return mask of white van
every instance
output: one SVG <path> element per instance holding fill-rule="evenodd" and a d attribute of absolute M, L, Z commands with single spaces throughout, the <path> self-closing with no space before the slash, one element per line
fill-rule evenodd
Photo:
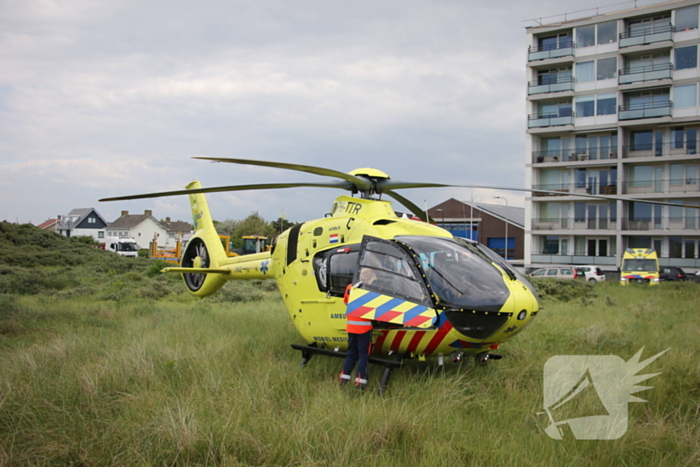
<path fill-rule="evenodd" d="M 123 237 L 125 238 L 115 237 L 105 237 L 104 250 L 114 252 L 121 256 L 134 257 L 138 257 L 139 246 L 133 238 Z"/>

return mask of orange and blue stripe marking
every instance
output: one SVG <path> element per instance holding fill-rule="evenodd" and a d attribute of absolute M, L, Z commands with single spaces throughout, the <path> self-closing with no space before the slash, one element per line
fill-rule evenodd
<path fill-rule="evenodd" d="M 361 318 L 392 323 L 410 327 L 418 327 L 425 328 L 433 326 L 437 320 L 436 311 L 431 308 L 408 301 L 364 290 L 352 288 L 346 312 L 348 318 Z"/>

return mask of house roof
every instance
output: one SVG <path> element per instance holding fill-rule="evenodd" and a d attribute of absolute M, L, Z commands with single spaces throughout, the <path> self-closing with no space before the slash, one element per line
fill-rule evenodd
<path fill-rule="evenodd" d="M 158 225 L 165 229 L 165 227 L 153 216 L 151 211 L 147 210 L 142 214 L 129 214 L 128 211 L 123 211 L 121 216 L 112 223 L 108 225 L 108 229 L 129 229 L 133 228 L 137 226 L 146 220 L 150 218 Z"/>
<path fill-rule="evenodd" d="M 55 228 L 58 222 L 58 219 L 50 219 L 38 225 L 37 227 L 41 229 L 48 230 L 55 230 Z"/>
<path fill-rule="evenodd" d="M 166 218 L 166 220 L 161 220 L 160 222 L 165 228 L 169 233 L 183 233 L 183 234 L 192 232 L 193 228 L 191 224 L 187 222 L 183 221 L 170 221 L 170 218 Z"/>
<path fill-rule="evenodd" d="M 461 201 L 451 198 L 427 210 L 433 219 L 439 223 L 443 214 L 445 221 L 452 222 L 469 217 L 471 207 L 481 212 L 489 215 L 502 221 L 506 221 L 510 224 L 518 227 L 524 230 L 524 223 L 525 209 L 521 207 L 509 206 L 502 204 L 495 204 L 481 203 L 466 201 Z"/>
<path fill-rule="evenodd" d="M 70 213 L 64 216 L 60 217 L 56 226 L 56 230 L 70 230 L 79 224 L 82 220 L 93 212 L 98 217 L 105 223 L 105 225 L 109 224 L 96 210 L 95 208 L 76 208 L 78 209 L 73 209 Z"/>
<path fill-rule="evenodd" d="M 475 208 L 488 213 L 502 220 L 507 220 L 508 223 L 512 224 L 524 229 L 525 225 L 525 209 L 521 207 L 509 206 L 502 204 L 490 204 L 473 202 Z M 470 201 L 460 201 L 468 206 L 472 204 Z"/>

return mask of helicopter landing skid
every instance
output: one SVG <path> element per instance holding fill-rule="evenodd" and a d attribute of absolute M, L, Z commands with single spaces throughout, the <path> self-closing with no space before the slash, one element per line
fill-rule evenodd
<path fill-rule="evenodd" d="M 345 359 L 347 353 L 316 347 L 315 343 L 307 346 L 295 344 L 291 344 L 292 349 L 299 350 L 302 354 L 302 360 L 300 366 L 303 367 L 307 365 L 312 356 L 316 354 Z M 403 364 L 403 360 L 401 359 L 386 360 L 370 356 L 368 362 L 374 364 L 381 365 L 385 367 L 380 383 L 378 391 L 379 395 L 383 395 L 386 386 L 390 378 L 393 369 L 400 368 Z"/>

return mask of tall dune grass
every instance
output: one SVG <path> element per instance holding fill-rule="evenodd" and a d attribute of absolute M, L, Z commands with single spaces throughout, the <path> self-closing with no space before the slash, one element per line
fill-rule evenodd
<path fill-rule="evenodd" d="M 569 301 L 544 300 L 544 308 L 534 324 L 500 349 L 505 358 L 480 368 L 467 358 L 461 364 L 439 367 L 433 362 L 410 361 L 394 374 L 384 398 L 375 393 L 382 369 L 372 367 L 368 392 L 336 386 L 341 361 L 317 356 L 304 368 L 299 368 L 300 356 L 288 344 L 301 342 L 275 292 L 256 284 L 230 283 L 222 295 L 236 301 L 194 299 L 175 291 L 159 297 L 139 296 L 112 284 L 89 293 L 49 292 L 31 295 L 4 295 L 0 301 L 0 465 L 288 465 L 311 466 L 373 465 L 382 466 L 431 465 L 507 466 L 536 465 L 698 465 L 700 461 L 700 413 L 699 317 L 700 287 L 696 284 L 664 284 L 653 289 L 602 284 Z M 617 355 L 627 360 L 643 346 L 645 358 L 672 347 L 644 372 L 661 374 L 644 383 L 654 388 L 637 395 L 648 402 L 629 404 L 629 431 L 619 440 L 551 440 L 543 431 L 548 423 L 542 407 L 543 366 L 554 355 Z M 130 288 L 140 289 L 134 280 Z"/>

